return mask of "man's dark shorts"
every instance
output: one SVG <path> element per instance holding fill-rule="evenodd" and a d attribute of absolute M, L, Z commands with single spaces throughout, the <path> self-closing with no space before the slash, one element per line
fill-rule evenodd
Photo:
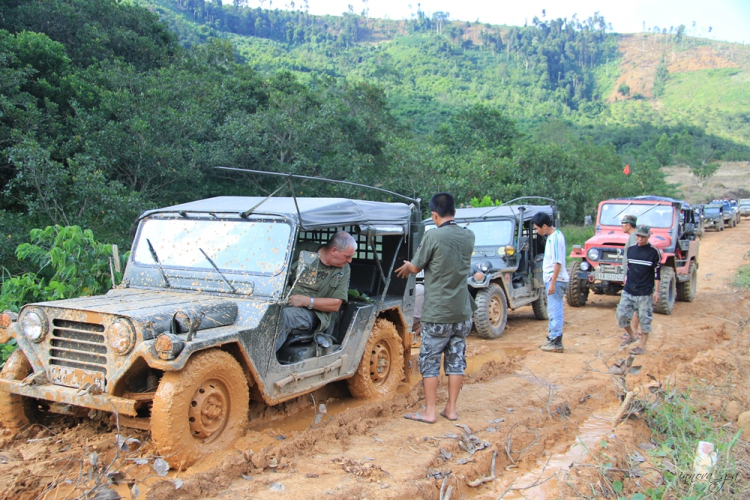
<path fill-rule="evenodd" d="M 418 360 L 420 372 L 423 378 L 432 377 L 438 377 L 440 372 L 440 362 L 444 353 L 444 370 L 446 375 L 463 375 L 466 368 L 465 353 L 466 344 L 465 339 L 470 333 L 472 325 L 472 319 L 457 323 L 436 323 L 422 322 L 422 343 Z"/>

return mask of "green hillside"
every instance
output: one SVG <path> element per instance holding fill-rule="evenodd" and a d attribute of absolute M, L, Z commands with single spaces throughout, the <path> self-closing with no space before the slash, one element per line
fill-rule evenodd
<path fill-rule="evenodd" d="M 155 9 L 188 46 L 215 37 L 229 38 L 242 60 L 265 75 L 286 69 L 306 79 L 315 74 L 371 82 L 386 90 L 394 115 L 418 133 L 430 133 L 451 114 L 477 103 L 498 108 L 528 129 L 551 119 L 563 119 L 579 130 L 588 126 L 613 125 L 631 127 L 640 123 L 671 127 L 694 126 L 705 132 L 746 146 L 750 145 L 750 47 L 687 37 L 679 28 L 673 33 L 650 33 L 622 36 L 609 33 L 604 18 L 542 20 L 535 18 L 532 25 L 523 28 L 431 19 L 420 12 L 414 20 L 402 21 L 371 19 L 355 15 L 317 17 L 301 12 L 272 11 L 216 5 L 192 0 L 139 0 Z M 265 31 L 256 36 L 255 27 L 259 18 L 264 20 Z M 275 19 L 276 32 L 268 28 L 268 17 Z M 617 92 L 623 83 L 631 89 L 628 93 Z M 665 64 L 662 74 L 657 76 L 660 64 Z"/>
<path fill-rule="evenodd" d="M 460 204 L 530 195 L 550 196 L 558 200 L 564 222 L 580 222 L 604 197 L 675 193 L 662 172 L 663 165 L 685 165 L 701 178 L 712 175 L 719 160 L 750 160 L 744 88 L 748 54 L 744 47 L 690 39 L 681 34 L 622 37 L 610 33 L 604 18 L 537 20 L 523 28 L 426 18 L 423 12 L 410 21 L 379 20 L 356 14 L 316 17 L 297 11 L 263 10 L 200 0 L 9 0 L 0 10 L 0 281 L 34 267 L 16 248 L 29 240 L 31 228 L 77 225 L 92 230 L 96 240 L 129 248 L 136 215 L 149 208 L 218 195 L 267 195 L 279 189 L 278 178 L 230 174 L 214 169 L 217 165 L 349 180 L 427 199 L 436 191 L 451 191 Z M 298 195 L 365 196 L 359 189 L 328 184 L 304 183 L 295 190 Z M 720 88 L 726 101 L 711 97 Z"/>

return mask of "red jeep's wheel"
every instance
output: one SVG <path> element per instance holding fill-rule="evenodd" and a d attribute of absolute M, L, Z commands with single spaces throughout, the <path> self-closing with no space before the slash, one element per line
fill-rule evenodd
<path fill-rule="evenodd" d="M 570 281 L 568 290 L 566 295 L 568 304 L 572 307 L 581 307 L 585 305 L 587 301 L 589 291 L 587 281 L 578 279 L 577 276 L 581 262 L 577 260 L 573 260 L 569 265 L 568 270 Z"/>
<path fill-rule="evenodd" d="M 677 292 L 675 270 L 671 267 L 662 267 L 661 271 L 661 275 L 659 295 L 659 299 L 653 308 L 654 312 L 667 315 L 671 314 L 673 309 Z"/>
<path fill-rule="evenodd" d="M 697 284 L 697 265 L 695 261 L 691 261 L 688 271 L 689 280 L 677 283 L 677 299 L 686 302 L 693 302 L 696 294 Z"/>

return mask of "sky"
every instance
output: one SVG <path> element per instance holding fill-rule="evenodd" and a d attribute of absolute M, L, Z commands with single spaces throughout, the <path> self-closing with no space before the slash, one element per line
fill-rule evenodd
<path fill-rule="evenodd" d="M 687 28 L 687 34 L 719 40 L 741 43 L 750 43 L 750 0 L 630 0 L 626 1 L 578 0 L 491 0 L 459 2 L 448 0 L 370 0 L 314 0 L 307 0 L 309 13 L 314 14 L 341 15 L 351 5 L 355 13 L 360 14 L 364 8 L 369 8 L 369 17 L 397 19 L 411 18 L 421 3 L 421 10 L 430 15 L 438 11 L 449 12 L 451 20 L 457 20 L 522 26 L 526 21 L 530 23 L 534 16 L 542 17 L 542 10 L 546 8 L 546 18 L 570 18 L 576 13 L 581 20 L 590 17 L 597 10 L 617 33 L 642 33 L 644 20 L 647 29 L 656 26 L 667 29 L 684 24 Z M 271 7 L 282 9 L 292 0 L 276 0 Z M 260 4 L 260 0 L 249 0 L 248 5 L 254 7 Z M 304 0 L 297 0 L 295 8 L 301 8 Z M 269 7 L 268 0 L 263 0 L 265 9 Z"/>

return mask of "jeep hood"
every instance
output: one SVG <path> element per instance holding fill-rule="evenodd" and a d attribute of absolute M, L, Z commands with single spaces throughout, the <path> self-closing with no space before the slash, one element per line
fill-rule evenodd
<path fill-rule="evenodd" d="M 235 322 L 238 311 L 238 304 L 234 299 L 195 293 L 181 293 L 162 291 L 130 289 L 118 289 L 101 296 L 82 297 L 34 304 L 39 307 L 46 308 L 67 309 L 73 311 L 80 311 L 83 316 L 87 312 L 128 317 L 143 327 L 144 332 L 160 332 L 168 330 L 174 313 L 179 310 L 192 315 L 206 314 L 198 330 L 230 325 Z M 186 326 L 180 321 L 181 326 L 186 330 Z"/>

